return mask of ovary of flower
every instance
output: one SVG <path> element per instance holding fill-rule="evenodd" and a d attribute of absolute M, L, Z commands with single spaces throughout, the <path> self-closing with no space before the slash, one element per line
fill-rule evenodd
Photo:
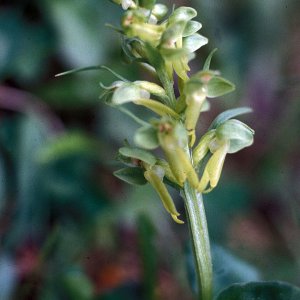
<path fill-rule="evenodd" d="M 164 206 L 167 211 L 171 216 L 175 222 L 179 224 L 183 224 L 184 223 L 182 220 L 178 219 L 179 214 L 171 197 L 161 177 L 161 174 L 158 174 L 155 169 L 149 169 L 144 172 L 144 176 L 145 178 L 152 186 L 158 194 Z"/>
<path fill-rule="evenodd" d="M 223 166 L 227 152 L 229 148 L 229 141 L 226 141 L 213 153 L 211 158 L 209 160 L 204 170 L 202 177 L 198 186 L 198 191 L 202 193 L 206 193 L 210 191 L 214 188 L 215 188 L 220 178 Z M 209 185 L 209 188 L 206 187 Z"/>
<path fill-rule="evenodd" d="M 196 166 L 200 163 L 200 162 L 205 156 L 208 153 L 209 149 L 209 145 L 211 142 L 214 137 L 215 139 L 216 132 L 215 134 L 216 129 L 215 131 L 214 129 L 209 131 L 204 135 L 203 135 L 198 144 L 194 149 L 193 152 L 193 161 Z"/>
<path fill-rule="evenodd" d="M 161 116 L 170 116 L 174 118 L 179 119 L 180 117 L 176 112 L 169 107 L 155 100 L 142 98 L 133 101 L 135 104 L 144 106 Z"/>
<path fill-rule="evenodd" d="M 187 107 L 185 111 L 185 126 L 188 132 L 191 137 L 190 146 L 194 146 L 193 145 L 195 141 L 195 128 L 198 121 L 200 115 L 201 109 L 206 99 L 206 93 L 201 88 L 201 90 L 194 92 L 191 95 L 187 95 L 186 100 Z"/>
<path fill-rule="evenodd" d="M 197 188 L 199 183 L 198 177 L 190 161 L 188 156 L 182 148 L 178 143 L 172 134 L 167 134 L 161 133 L 163 134 L 159 134 L 159 138 L 160 144 L 165 154 L 167 160 L 169 164 L 171 170 L 179 185 L 182 186 L 186 180 L 190 183 L 192 187 Z"/>

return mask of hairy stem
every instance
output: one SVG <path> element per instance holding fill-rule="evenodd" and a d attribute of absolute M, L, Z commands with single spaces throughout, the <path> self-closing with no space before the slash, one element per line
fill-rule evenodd
<path fill-rule="evenodd" d="M 212 300 L 212 265 L 209 238 L 206 219 L 205 211 L 203 202 L 202 195 L 190 186 L 190 185 L 187 181 L 184 186 L 183 196 L 185 200 L 185 204 L 190 231 L 193 248 L 194 258 L 198 282 L 198 289 L 199 287 L 198 296 L 199 300 Z"/>

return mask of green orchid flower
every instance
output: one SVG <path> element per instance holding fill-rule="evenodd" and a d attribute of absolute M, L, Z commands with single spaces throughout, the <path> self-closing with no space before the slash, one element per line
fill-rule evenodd
<path fill-rule="evenodd" d="M 215 188 L 220 178 L 223 166 L 227 153 L 235 153 L 244 148 L 253 144 L 254 131 L 245 124 L 238 120 L 234 119 L 230 119 L 220 124 L 217 128 L 210 131 L 201 139 L 198 145 L 194 150 L 193 155 L 194 161 L 197 165 L 209 151 L 212 154 L 206 165 L 197 189 L 202 193 L 206 193 Z"/>

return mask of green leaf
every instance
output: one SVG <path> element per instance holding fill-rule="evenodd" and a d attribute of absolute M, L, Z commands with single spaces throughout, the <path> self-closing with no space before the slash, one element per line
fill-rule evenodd
<path fill-rule="evenodd" d="M 140 160 L 152 166 L 156 163 L 156 157 L 149 152 L 145 150 L 137 148 L 125 147 L 123 147 L 119 149 L 119 153 L 124 156 Z"/>
<path fill-rule="evenodd" d="M 261 279 L 259 271 L 253 266 L 247 262 L 236 256 L 228 250 L 220 246 L 213 244 L 211 249 L 212 251 L 212 256 L 214 271 L 214 294 L 216 295 L 225 288 L 232 284 L 253 281 L 257 281 Z"/>
<path fill-rule="evenodd" d="M 241 107 L 239 108 L 238 108 L 227 110 L 218 115 L 214 120 L 210 126 L 208 130 L 217 128 L 219 125 L 232 118 L 240 115 L 250 113 L 253 111 L 251 108 L 247 107 Z"/>
<path fill-rule="evenodd" d="M 134 185 L 145 185 L 147 182 L 143 174 L 144 173 L 143 169 L 136 167 L 130 168 L 132 167 L 126 167 L 128 168 L 123 168 L 113 173 L 116 177 L 126 182 L 127 183 Z"/>
<path fill-rule="evenodd" d="M 183 7 L 185 6 L 177 8 L 174 12 L 173 12 L 169 18 L 169 24 L 171 24 L 180 21 L 188 21 L 197 16 L 197 11 L 194 9 L 190 7 Z"/>
<path fill-rule="evenodd" d="M 212 50 L 208 56 L 204 64 L 203 71 L 207 71 L 211 68 L 210 67 L 211 60 L 214 54 L 218 49 L 216 48 Z"/>
<path fill-rule="evenodd" d="M 240 150 L 253 144 L 253 139 L 254 131 L 249 127 L 245 124 L 238 120 L 232 119 L 222 123 L 218 128 L 217 126 L 216 133 L 217 139 L 221 140 L 222 141 L 230 141 L 230 146 L 228 151 L 226 152 L 230 153 L 234 153 Z"/>
<path fill-rule="evenodd" d="M 159 145 L 158 136 L 157 138 L 157 133 L 156 129 L 151 126 L 146 126 L 138 129 L 135 133 L 134 137 L 134 141 L 136 145 L 142 148 L 151 150 L 157 148 Z"/>
<path fill-rule="evenodd" d="M 194 21 L 188 21 L 186 24 L 186 25 L 183 32 L 183 37 L 186 37 L 191 35 L 195 33 L 202 28 L 202 24 L 200 22 Z"/>
<path fill-rule="evenodd" d="M 183 41 L 183 48 L 190 53 L 194 52 L 200 48 L 208 43 L 208 39 L 205 37 L 199 34 L 196 33 L 194 34 L 184 38 Z"/>
<path fill-rule="evenodd" d="M 231 82 L 219 76 L 215 76 L 210 80 L 209 81 L 207 85 L 207 97 L 212 98 L 222 96 L 231 92 L 234 91 L 235 87 Z"/>
<path fill-rule="evenodd" d="M 67 291 L 68 297 L 71 300 L 88 300 L 92 299 L 93 295 L 93 286 L 91 282 L 87 276 L 82 272 L 79 270 L 74 270 L 67 272 L 67 273 L 63 278 L 63 285 L 66 291 Z"/>
<path fill-rule="evenodd" d="M 252 282 L 244 284 L 234 284 L 229 287 L 221 292 L 215 300 L 296 300 L 300 299 L 300 288 L 284 282 L 274 281 L 270 281 L 268 282 Z"/>
<path fill-rule="evenodd" d="M 78 133 L 69 133 L 56 137 L 50 141 L 37 152 L 37 158 L 39 163 L 44 164 L 57 160 L 68 157 L 75 154 L 84 153 L 95 155 L 97 154 L 97 149 L 99 149 L 98 145 L 96 141 L 82 134 Z"/>
<path fill-rule="evenodd" d="M 158 267 L 158 258 L 155 243 L 156 231 L 154 225 L 148 215 L 144 214 L 140 214 L 137 220 L 138 237 L 139 247 L 142 262 L 143 276 L 143 281 L 142 279 L 144 289 L 143 290 L 143 299 L 151 300 L 156 298 L 155 295 L 157 283 Z"/>

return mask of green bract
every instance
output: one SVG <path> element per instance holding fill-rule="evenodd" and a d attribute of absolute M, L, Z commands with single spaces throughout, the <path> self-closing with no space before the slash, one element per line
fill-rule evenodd
<path fill-rule="evenodd" d="M 147 181 L 145 178 L 143 174 L 143 170 L 141 168 L 135 167 L 126 167 L 128 168 L 123 168 L 113 173 L 116 177 L 126 182 L 127 183 L 134 185 L 143 185 L 147 183 Z"/>
<path fill-rule="evenodd" d="M 123 147 L 119 149 L 120 154 L 126 157 L 129 157 L 134 159 L 139 160 L 152 166 L 156 163 L 156 159 L 154 155 L 153 155 L 149 152 L 142 149 L 136 148 L 127 147 Z"/>

